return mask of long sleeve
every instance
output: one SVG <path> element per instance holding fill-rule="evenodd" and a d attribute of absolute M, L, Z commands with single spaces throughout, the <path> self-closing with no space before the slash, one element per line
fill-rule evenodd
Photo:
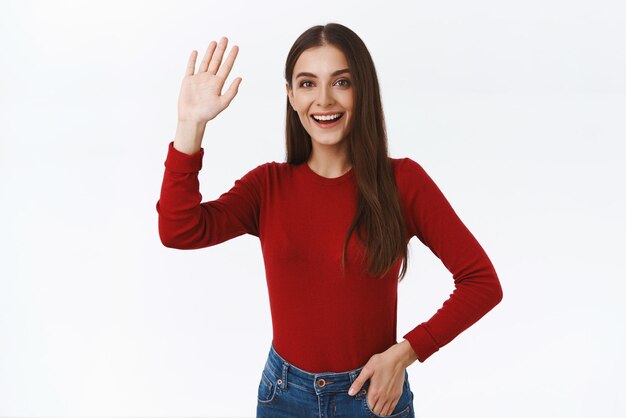
<path fill-rule="evenodd" d="M 437 256 L 452 274 L 455 288 L 450 296 L 429 320 L 420 324 L 402 337 L 408 341 L 417 355 L 419 361 L 423 362 L 430 356 L 476 322 L 502 300 L 503 294 L 499 279 L 491 262 L 483 248 L 457 215 L 447 199 L 432 179 L 418 163 L 405 157 L 401 163 L 398 188 L 405 193 L 404 203 L 405 217 L 410 231 Z"/>
<path fill-rule="evenodd" d="M 201 202 L 202 196 L 199 190 L 198 174 L 202 167 L 203 148 L 191 155 L 180 152 L 174 148 L 172 140 L 169 144 L 160 196 L 156 204 L 158 215 L 158 228 L 161 241 L 167 247 L 181 249 L 195 249 L 215 245 L 246 233 L 259 237 L 259 213 L 261 201 L 261 171 L 264 165 L 257 166 L 235 182 L 232 188 L 213 201 Z"/>

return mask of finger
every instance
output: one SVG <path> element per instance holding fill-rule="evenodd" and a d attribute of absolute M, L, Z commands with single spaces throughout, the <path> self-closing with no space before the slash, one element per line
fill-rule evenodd
<path fill-rule="evenodd" d="M 185 75 L 193 75 L 194 73 L 196 56 L 197 52 L 196 50 L 193 50 L 190 55 L 187 64 Z"/>
<path fill-rule="evenodd" d="M 223 36 L 220 40 L 214 55 L 210 61 L 208 69 L 208 73 L 215 74 L 221 64 L 221 61 L 223 57 L 228 41 L 227 37 Z"/>
<path fill-rule="evenodd" d="M 372 376 L 373 372 L 372 372 L 365 366 L 362 370 L 359 375 L 352 384 L 348 392 L 349 395 L 352 396 L 358 392 L 361 388 L 364 383 Z"/>
<path fill-rule="evenodd" d="M 198 70 L 198 72 L 206 72 L 207 70 L 208 64 L 212 56 L 214 51 L 217 44 L 215 41 L 211 41 L 206 51 L 203 59 Z"/>
<path fill-rule="evenodd" d="M 379 399 L 373 402 L 371 407 L 370 408 L 374 413 L 385 416 L 384 410 L 385 409 L 381 408 L 382 402 L 379 397 Z M 380 409 L 380 411 L 377 410 Z"/>
<path fill-rule="evenodd" d="M 232 68 L 239 49 L 237 45 L 234 45 L 231 50 L 228 56 L 219 70 L 217 75 L 225 79 L 227 78 Z"/>
<path fill-rule="evenodd" d="M 222 96 L 223 100 L 224 108 L 228 106 L 238 92 L 238 88 L 241 82 L 241 77 L 239 77 L 234 80 L 233 81 L 228 89 Z"/>
<path fill-rule="evenodd" d="M 386 416 L 391 415 L 391 414 L 395 406 L 396 405 L 392 402 L 388 402 L 382 407 L 381 411 L 383 412 L 380 414 Z"/>

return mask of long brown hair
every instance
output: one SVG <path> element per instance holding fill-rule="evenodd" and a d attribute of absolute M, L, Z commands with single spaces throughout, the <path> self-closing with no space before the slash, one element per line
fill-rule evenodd
<path fill-rule="evenodd" d="M 403 261 L 399 282 L 403 279 L 407 269 L 408 256 L 405 223 L 395 183 L 391 161 L 388 157 L 387 138 L 376 70 L 370 54 L 361 38 L 349 28 L 337 23 L 329 23 L 311 27 L 299 36 L 288 53 L 285 68 L 285 78 L 291 91 L 293 89 L 292 80 L 294 67 L 300 55 L 307 49 L 330 44 L 342 50 L 347 60 L 352 78 L 354 101 L 351 128 L 346 137 L 348 156 L 352 164 L 358 188 L 356 214 L 346 236 L 343 247 L 342 266 L 344 270 L 348 241 L 353 231 L 357 230 L 357 236 L 368 250 L 367 269 L 369 274 L 378 277 L 383 277 L 401 256 Z M 311 137 L 303 127 L 296 111 L 292 109 L 287 98 L 286 137 L 287 163 L 300 164 L 307 161 L 312 150 Z"/>

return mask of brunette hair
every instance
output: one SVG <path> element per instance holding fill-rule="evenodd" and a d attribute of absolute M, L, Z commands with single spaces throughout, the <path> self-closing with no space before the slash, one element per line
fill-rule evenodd
<path fill-rule="evenodd" d="M 392 163 L 388 156 L 387 138 L 376 70 L 369 51 L 359 36 L 349 28 L 337 23 L 312 26 L 301 34 L 293 44 L 286 59 L 285 76 L 289 89 L 293 91 L 292 78 L 295 65 L 300 55 L 307 49 L 327 45 L 332 45 L 343 51 L 348 63 L 352 81 L 354 103 L 350 130 L 346 137 L 348 156 L 351 161 L 358 189 L 356 214 L 350 226 L 344 242 L 341 268 L 345 269 L 346 252 L 350 236 L 354 230 L 367 249 L 367 270 L 370 275 L 381 277 L 387 274 L 401 256 L 403 261 L 399 281 L 403 279 L 407 269 L 408 255 L 407 231 L 394 178 Z M 311 138 L 303 126 L 296 111 L 292 109 L 287 97 L 286 116 L 286 159 L 288 163 L 299 164 L 306 162 L 312 150 Z"/>

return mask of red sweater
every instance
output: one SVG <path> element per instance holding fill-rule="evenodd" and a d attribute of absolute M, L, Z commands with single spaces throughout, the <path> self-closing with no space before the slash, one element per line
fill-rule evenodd
<path fill-rule="evenodd" d="M 365 271 L 364 248 L 353 232 L 348 245 L 346 275 L 342 275 L 340 263 L 344 239 L 356 209 L 356 182 L 352 169 L 338 178 L 322 177 L 310 169 L 308 165 L 270 162 L 259 165 L 234 182 L 233 187 L 215 200 L 202 202 L 197 173 L 201 170 L 204 148 L 190 156 L 175 149 L 172 141 L 169 145 L 160 197 L 156 205 L 160 238 L 165 247 L 181 249 L 195 249 L 212 246 L 247 233 L 259 237 L 263 254 L 271 313 L 274 347 L 287 361 L 304 370 L 314 372 L 352 370 L 365 364 L 373 354 L 384 351 L 396 342 L 397 290 L 401 258 L 383 279 L 372 278 Z M 433 252 L 453 275 L 455 289 L 439 310 L 427 321 L 419 324 L 404 336 L 422 362 L 482 317 L 502 300 L 502 291 L 497 274 L 485 251 L 459 218 L 438 187 L 421 166 L 410 158 L 391 158 L 409 234 L 406 241 L 415 236 Z"/>

